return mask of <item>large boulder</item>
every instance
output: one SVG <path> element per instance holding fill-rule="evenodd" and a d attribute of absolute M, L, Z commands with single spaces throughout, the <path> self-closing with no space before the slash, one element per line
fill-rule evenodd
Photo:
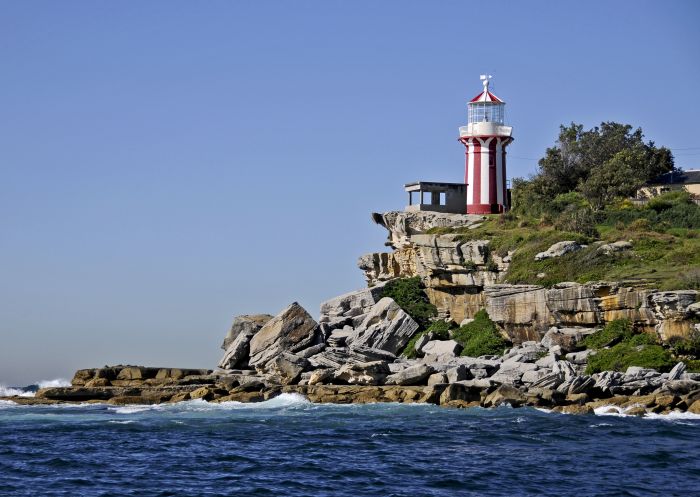
<path fill-rule="evenodd" d="M 270 361 L 276 356 L 283 352 L 295 353 L 313 344 L 318 324 L 300 304 L 294 302 L 279 314 L 267 322 L 250 340 L 250 357 L 249 362 L 250 366 L 259 367 Z"/>
<path fill-rule="evenodd" d="M 575 350 L 579 341 L 582 339 L 582 333 L 578 330 L 574 328 L 572 329 L 568 328 L 560 329 L 552 326 L 542 339 L 541 344 L 548 349 L 556 346 L 560 346 L 563 352 L 570 352 Z"/>
<path fill-rule="evenodd" d="M 527 400 L 525 395 L 519 389 L 506 384 L 500 386 L 493 392 L 486 397 L 483 402 L 483 407 L 494 407 L 505 404 L 509 404 L 513 407 L 518 407 L 524 404 Z"/>
<path fill-rule="evenodd" d="M 425 362 L 448 362 L 456 357 L 462 351 L 462 346 L 454 340 L 433 340 L 425 344 L 422 348 L 422 352 L 425 357 Z"/>
<path fill-rule="evenodd" d="M 347 293 L 333 298 L 321 303 L 320 310 L 322 321 L 328 320 L 339 317 L 353 317 L 354 315 L 366 313 L 381 297 L 384 284 L 379 284 L 372 287 Z"/>
<path fill-rule="evenodd" d="M 351 364 L 347 364 L 338 369 L 334 376 L 336 380 L 353 385 L 381 385 L 390 372 L 387 363 L 383 361 L 371 361 L 373 362 Z"/>
<path fill-rule="evenodd" d="M 568 253 L 577 251 L 583 248 L 578 242 L 574 241 L 562 241 L 556 243 L 549 247 L 546 251 L 538 253 L 535 257 L 535 261 L 545 260 L 546 259 L 560 257 Z"/>
<path fill-rule="evenodd" d="M 253 335 L 255 333 L 274 316 L 267 314 L 256 314 L 254 315 L 242 315 L 236 316 L 233 320 L 231 327 L 226 336 L 221 347 L 223 350 L 227 350 L 230 344 L 241 334 Z"/>
<path fill-rule="evenodd" d="M 396 354 L 402 350 L 419 328 L 418 324 L 392 299 L 388 297 L 384 297 L 371 309 L 363 321 L 345 341 L 352 347 L 361 346 L 380 349 Z"/>
<path fill-rule="evenodd" d="M 273 316 L 265 314 L 259 315 L 243 315 L 235 317 L 231 328 L 222 345 L 225 353 L 217 366 L 223 369 L 233 369 L 237 368 L 244 369 L 247 365 L 247 361 L 249 353 L 249 345 L 252 338 Z"/>
<path fill-rule="evenodd" d="M 418 365 L 411 366 L 396 373 L 387 376 L 385 384 L 390 385 L 417 385 L 425 383 L 425 380 L 434 372 L 433 368 L 424 364 L 416 364 Z"/>
<path fill-rule="evenodd" d="M 283 352 L 265 364 L 265 371 L 270 374 L 278 382 L 282 384 L 292 384 L 298 381 L 303 371 L 308 368 L 309 362 L 304 358 L 287 352 Z"/>
<path fill-rule="evenodd" d="M 597 248 L 597 252 L 602 253 L 606 255 L 611 255 L 615 253 L 624 251 L 631 250 L 633 247 L 632 243 L 628 241 L 623 240 L 618 242 L 606 243 L 601 245 Z"/>

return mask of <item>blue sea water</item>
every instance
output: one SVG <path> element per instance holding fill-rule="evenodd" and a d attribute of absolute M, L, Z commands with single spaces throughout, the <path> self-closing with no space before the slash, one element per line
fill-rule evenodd
<path fill-rule="evenodd" d="M 645 418 L 610 416 L 576 416 L 551 413 L 529 408 L 449 409 L 428 405 L 375 404 L 369 405 L 315 405 L 296 395 L 284 395 L 260 404 L 185 402 L 171 405 L 122 407 L 98 404 L 51 406 L 21 406 L 0 400 L 0 495 L 7 496 L 355 496 L 515 496 L 519 495 L 634 496 L 688 496 L 700 494 L 700 419 L 691 415 Z"/>

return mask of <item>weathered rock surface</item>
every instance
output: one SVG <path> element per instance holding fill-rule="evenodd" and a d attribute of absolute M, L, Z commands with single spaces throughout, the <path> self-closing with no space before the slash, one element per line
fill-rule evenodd
<path fill-rule="evenodd" d="M 373 362 L 349 364 L 342 365 L 335 374 L 335 380 L 354 385 L 378 385 L 384 382 L 385 378 L 389 375 L 390 371 L 385 361 L 374 361 Z"/>
<path fill-rule="evenodd" d="M 279 314 L 265 323 L 265 325 L 250 339 L 250 353 L 249 364 L 255 367 L 263 365 L 283 352 L 295 353 L 313 344 L 318 324 L 298 303 L 294 302 Z"/>
<path fill-rule="evenodd" d="M 225 351 L 224 355 L 220 361 L 218 367 L 225 369 L 231 369 L 247 367 L 247 361 L 249 354 L 249 345 L 251 338 L 274 316 L 263 314 L 259 315 L 247 315 L 237 316 L 234 320 L 230 330 L 224 340 L 222 347 Z"/>
<path fill-rule="evenodd" d="M 424 355 L 426 362 L 446 362 L 455 357 L 461 352 L 462 346 L 454 340 L 434 340 L 426 343 L 421 350 Z"/>
<path fill-rule="evenodd" d="M 624 240 L 611 243 L 601 244 L 597 249 L 597 251 L 602 253 L 608 255 L 632 249 L 632 243 Z"/>
<path fill-rule="evenodd" d="M 424 384 L 428 377 L 433 374 L 434 371 L 432 367 L 424 364 L 417 364 L 390 375 L 386 377 L 385 384 L 390 385 L 417 385 Z"/>
<path fill-rule="evenodd" d="M 373 306 L 363 321 L 345 341 L 352 347 L 369 347 L 387 351 L 396 354 L 404 347 L 417 331 L 419 326 L 398 304 L 388 297 L 384 297 Z"/>
<path fill-rule="evenodd" d="M 578 242 L 574 241 L 562 241 L 556 243 L 549 247 L 546 251 L 536 254 L 535 261 L 545 260 L 551 258 L 560 257 L 568 253 L 574 252 L 580 250 L 582 247 Z"/>

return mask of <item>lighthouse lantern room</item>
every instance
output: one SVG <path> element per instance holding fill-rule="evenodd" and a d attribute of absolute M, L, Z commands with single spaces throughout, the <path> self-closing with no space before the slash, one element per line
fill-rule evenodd
<path fill-rule="evenodd" d="M 489 214 L 502 213 L 509 209 L 506 184 L 506 147 L 512 140 L 512 127 L 505 125 L 504 112 L 505 102 L 489 91 L 490 75 L 481 75 L 483 91 L 468 103 L 468 125 L 459 128 L 459 140 L 466 146 L 466 164 L 465 181 L 467 190 L 466 195 L 466 213 L 471 214 Z"/>

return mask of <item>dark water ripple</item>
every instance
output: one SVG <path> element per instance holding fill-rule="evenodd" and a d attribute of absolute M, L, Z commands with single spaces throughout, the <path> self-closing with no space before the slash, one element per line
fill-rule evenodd
<path fill-rule="evenodd" d="M 197 402 L 149 408 L 90 405 L 75 407 L 24 407 L 0 405 L 0 495 L 17 496 L 184 496 L 439 496 L 472 495 L 683 496 L 700 495 L 700 460 L 697 442 L 700 438 L 700 419 L 650 419 L 557 415 L 531 409 L 461 410 L 440 409 L 433 406 L 374 405 L 358 406 L 311 405 L 291 395 L 261 404 L 216 406 Z"/>

